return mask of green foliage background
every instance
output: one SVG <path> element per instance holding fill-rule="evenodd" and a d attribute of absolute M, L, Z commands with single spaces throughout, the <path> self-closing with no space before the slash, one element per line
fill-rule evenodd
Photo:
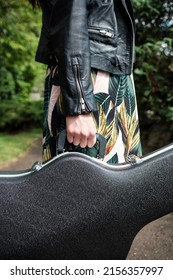
<path fill-rule="evenodd" d="M 19 96 L 23 98 L 27 97 L 31 90 L 34 84 L 34 80 L 36 76 L 40 74 L 40 66 L 34 62 L 34 53 L 36 49 L 41 25 L 41 15 L 39 10 L 32 11 L 32 9 L 26 0 L 8 0 L 6 1 L 0 0 L 0 66 L 1 70 L 0 85 L 0 99 L 11 99 L 15 98 Z"/>
<path fill-rule="evenodd" d="M 0 0 L 0 100 L 0 113 L 1 117 L 0 122 L 0 130 L 19 129 L 24 127 L 25 119 L 30 126 L 40 125 L 42 118 L 42 111 L 41 100 L 39 105 L 30 100 L 30 93 L 34 90 L 41 93 L 43 86 L 43 81 L 46 67 L 34 61 L 41 25 L 41 11 L 38 9 L 33 10 L 29 5 L 27 0 Z M 134 75 L 137 94 L 141 125 L 142 129 L 147 130 L 152 125 L 158 123 L 162 123 L 173 131 L 173 58 L 173 1 L 169 0 L 132 0 L 136 21 L 136 59 L 134 71 Z M 11 105 L 14 105 L 15 115 L 9 110 L 13 110 Z M 34 113 L 34 108 L 39 110 L 37 114 Z M 22 108 L 27 108 L 26 111 Z"/>
<path fill-rule="evenodd" d="M 6 1 L 0 0 L 0 78 L 0 131 L 9 131 L 27 129 L 30 127 L 42 126 L 43 100 L 37 101 L 32 100 L 30 93 L 33 92 L 41 93 L 43 89 L 43 81 L 45 73 L 45 67 L 42 65 L 34 61 L 35 53 L 37 47 L 41 24 L 41 11 L 38 9 L 33 10 L 27 0 L 8 0 Z"/>
<path fill-rule="evenodd" d="M 134 7 L 136 22 L 136 60 L 134 72 L 136 84 L 136 88 L 138 96 L 139 112 L 141 116 L 141 124 L 148 125 L 154 122 L 163 122 L 173 129 L 172 123 L 173 119 L 173 35 L 173 1 L 169 0 L 164 0 L 160 1 L 156 0 L 132 0 Z"/>

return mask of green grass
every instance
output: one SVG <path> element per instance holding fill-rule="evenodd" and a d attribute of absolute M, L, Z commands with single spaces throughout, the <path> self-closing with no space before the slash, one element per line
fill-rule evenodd
<path fill-rule="evenodd" d="M 15 160 L 20 156 L 26 152 L 28 148 L 32 146 L 36 140 L 42 136 L 42 131 L 39 129 L 33 129 L 26 132 L 19 132 L 10 134 L 6 133 L 0 133 L 0 166 L 4 166 Z"/>

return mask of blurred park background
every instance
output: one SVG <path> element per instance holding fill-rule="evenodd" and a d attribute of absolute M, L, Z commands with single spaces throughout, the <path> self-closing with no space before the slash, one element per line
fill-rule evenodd
<path fill-rule="evenodd" d="M 39 37 L 41 25 L 41 11 L 38 9 L 33 10 L 29 5 L 27 0 L 0 0 L 0 168 L 21 156 L 30 147 L 42 137 L 43 95 L 44 79 L 46 70 L 46 66 L 35 62 L 34 59 Z M 173 136 L 173 27 L 173 1 L 169 0 L 132 0 L 136 19 L 136 59 L 134 71 L 134 76 L 138 102 L 140 121 L 142 142 L 144 154 L 163 146 L 172 142 Z"/>

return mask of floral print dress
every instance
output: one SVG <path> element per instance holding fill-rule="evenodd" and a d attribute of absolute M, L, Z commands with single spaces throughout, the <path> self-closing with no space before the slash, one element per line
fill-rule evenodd
<path fill-rule="evenodd" d="M 103 135 L 106 139 L 107 143 L 105 153 L 104 161 L 111 164 L 122 163 L 126 161 L 129 155 L 134 155 L 138 157 L 142 155 L 139 124 L 138 114 L 135 90 L 132 75 L 117 75 L 93 69 L 92 69 L 91 74 L 92 84 L 93 82 L 94 94 L 98 108 L 97 112 L 92 113 L 97 128 L 97 132 Z M 54 76 L 57 70 L 58 69 L 52 67 L 48 69 L 48 73 L 45 81 L 44 102 L 44 113 L 43 136 L 43 162 L 45 162 L 56 156 L 58 133 L 65 129 L 65 118 L 62 113 L 61 106 L 62 102 L 60 86 L 54 84 Z M 98 143 L 92 148 L 82 148 L 79 146 L 69 145 L 67 144 L 66 149 L 69 150 L 84 153 L 92 157 L 96 157 L 98 150 Z"/>

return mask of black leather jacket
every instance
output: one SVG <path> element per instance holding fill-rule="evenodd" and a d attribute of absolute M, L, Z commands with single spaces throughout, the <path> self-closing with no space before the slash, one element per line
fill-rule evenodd
<path fill-rule="evenodd" d="M 134 22 L 132 9 L 130 0 L 41 0 L 41 5 L 43 13 L 43 24 L 38 49 L 36 55 L 36 61 L 51 65 L 58 64 L 59 71 L 57 78 L 58 83 L 61 87 L 63 99 L 63 113 L 66 115 L 72 115 L 85 113 L 97 110 L 96 104 L 94 99 L 91 78 L 91 67 L 110 72 L 118 75 L 125 74 L 130 74 L 132 71 L 134 52 Z"/>

